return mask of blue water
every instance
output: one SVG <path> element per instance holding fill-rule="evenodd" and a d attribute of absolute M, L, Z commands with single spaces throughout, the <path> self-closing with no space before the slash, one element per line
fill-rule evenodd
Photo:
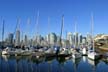
<path fill-rule="evenodd" d="M 86 57 L 83 57 L 80 59 L 64 58 L 42 58 L 38 59 L 29 57 L 31 56 L 27 57 L 29 56 L 24 57 L 18 56 L 20 57 L 10 57 L 4 56 L 2 57 L 1 55 L 0 60 L 0 72 L 108 72 L 108 64 L 105 62 L 101 60 L 99 60 L 95 62 L 91 60 Z"/>

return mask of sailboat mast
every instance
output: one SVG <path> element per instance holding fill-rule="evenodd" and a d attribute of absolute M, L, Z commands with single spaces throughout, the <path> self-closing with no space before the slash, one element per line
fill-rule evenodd
<path fill-rule="evenodd" d="M 2 48 L 4 45 L 3 43 L 4 39 L 4 28 L 5 20 L 3 20 L 2 29 Z"/>
<path fill-rule="evenodd" d="M 94 34 L 93 33 L 94 29 L 93 31 L 94 27 L 93 16 L 93 12 L 91 15 L 91 32 L 93 45 L 93 51 L 94 49 L 94 35 L 93 37 Z"/>
<path fill-rule="evenodd" d="M 30 37 L 29 33 L 30 29 L 30 18 L 28 18 L 27 21 L 27 28 L 28 32 L 27 37 L 27 43 L 26 41 L 27 44 L 26 45 L 30 46 L 29 38 L 30 40 L 29 36 Z"/>
<path fill-rule="evenodd" d="M 39 27 L 39 11 L 37 12 L 37 16 L 36 27 L 36 45 L 38 45 L 38 41 L 37 40 Z"/>
<path fill-rule="evenodd" d="M 30 27 L 30 18 L 28 18 L 27 21 L 27 28 L 28 32 L 27 32 L 29 35 Z"/>
<path fill-rule="evenodd" d="M 50 48 L 50 18 L 48 16 L 48 29 L 49 33 L 48 37 L 49 39 L 47 40 L 49 40 L 48 44 Z"/>
<path fill-rule="evenodd" d="M 62 48 L 62 41 L 61 43 L 62 39 L 62 35 L 64 22 L 64 15 L 62 15 L 62 20 L 61 27 L 60 38 L 60 45 Z"/>
<path fill-rule="evenodd" d="M 17 18 L 17 24 L 16 31 L 16 35 L 15 46 L 20 46 L 20 18 Z"/>
<path fill-rule="evenodd" d="M 20 30 L 20 18 L 18 18 L 17 21 L 17 30 Z"/>
<path fill-rule="evenodd" d="M 77 29 L 77 24 L 75 20 L 75 49 L 76 47 L 76 41 Z"/>
<path fill-rule="evenodd" d="M 38 10 L 37 17 L 36 26 L 37 30 L 36 34 L 38 35 L 39 25 L 39 12 Z"/>

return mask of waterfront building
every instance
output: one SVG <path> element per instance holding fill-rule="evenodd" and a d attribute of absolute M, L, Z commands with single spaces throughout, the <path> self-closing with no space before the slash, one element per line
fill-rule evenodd
<path fill-rule="evenodd" d="M 87 39 L 87 43 L 89 46 L 92 42 L 92 37 L 90 33 L 87 33 L 87 37 L 86 37 Z"/>
<path fill-rule="evenodd" d="M 36 38 L 36 45 L 40 45 L 41 43 L 42 38 L 41 35 L 37 35 Z"/>
<path fill-rule="evenodd" d="M 49 41 L 47 40 L 49 40 L 48 35 L 48 33 L 44 38 L 44 42 L 41 43 L 44 43 L 45 46 L 48 46 L 49 45 Z"/>
<path fill-rule="evenodd" d="M 28 39 L 27 35 L 25 35 L 24 40 L 24 45 L 27 46 L 28 46 Z"/>
<path fill-rule="evenodd" d="M 83 37 L 82 42 L 82 44 L 86 44 L 87 42 L 86 37 Z"/>
<path fill-rule="evenodd" d="M 50 45 L 54 46 L 57 41 L 57 37 L 55 33 L 50 33 L 48 36 L 48 40 L 50 44 Z"/>
<path fill-rule="evenodd" d="M 33 39 L 30 39 L 30 43 L 29 41 L 31 47 L 32 45 L 33 47 Z"/>
<path fill-rule="evenodd" d="M 15 46 L 20 46 L 20 30 L 18 30 L 17 29 L 16 34 Z"/>
<path fill-rule="evenodd" d="M 57 40 L 56 44 L 57 46 L 61 46 L 60 40 L 60 36 L 57 36 Z"/>
<path fill-rule="evenodd" d="M 55 44 L 57 41 L 57 37 L 55 33 L 51 33 L 47 35 L 46 35 L 45 39 L 49 45 L 55 45 Z"/>
<path fill-rule="evenodd" d="M 82 39 L 83 37 L 81 33 L 80 32 L 78 39 L 78 45 L 82 44 Z"/>
<path fill-rule="evenodd" d="M 62 47 L 66 47 L 67 45 L 66 44 L 66 40 L 64 39 L 61 40 L 62 46 Z"/>
<path fill-rule="evenodd" d="M 71 32 L 68 32 L 67 35 L 67 41 L 69 41 L 69 43 L 72 47 L 73 41 L 73 36 Z"/>
<path fill-rule="evenodd" d="M 9 33 L 8 36 L 7 40 L 7 44 L 11 46 L 13 45 L 13 33 Z"/>
<path fill-rule="evenodd" d="M 25 44 L 24 43 L 24 40 L 21 40 L 20 45 L 22 48 Z"/>
<path fill-rule="evenodd" d="M 73 35 L 73 42 L 75 46 L 78 46 L 78 33 L 75 32 Z"/>
<path fill-rule="evenodd" d="M 46 35 L 45 39 L 48 43 L 49 41 L 49 35 L 50 34 Z"/>
<path fill-rule="evenodd" d="M 103 34 L 99 34 L 94 38 L 95 42 L 102 43 L 107 45 L 108 43 L 108 35 Z"/>

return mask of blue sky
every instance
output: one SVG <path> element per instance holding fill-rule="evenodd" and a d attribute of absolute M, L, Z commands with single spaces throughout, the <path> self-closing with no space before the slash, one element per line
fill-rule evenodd
<path fill-rule="evenodd" d="M 23 31 L 23 34 L 29 34 L 29 36 L 34 36 L 36 33 L 36 27 L 37 13 L 39 10 L 39 34 L 41 34 L 43 36 L 47 34 L 49 33 L 47 32 L 54 32 L 58 34 L 58 36 L 60 32 L 61 20 L 62 14 L 64 14 L 64 28 L 63 35 L 65 38 L 66 32 L 72 32 L 76 31 L 74 29 L 75 20 L 77 23 L 77 31 L 85 35 L 88 32 L 90 32 L 90 26 L 91 16 L 91 12 L 93 12 L 94 18 L 94 34 L 101 33 L 108 33 L 107 29 L 108 27 L 108 1 L 106 0 L 0 0 L 0 34 L 1 32 L 2 25 L 2 21 L 1 16 L 5 21 L 5 38 L 9 32 L 13 32 L 15 31 L 15 27 L 17 22 L 17 18 L 18 16 L 21 20 L 20 27 L 22 33 Z M 27 25 L 27 20 L 29 17 L 31 22 L 30 25 Z M 48 25 L 48 16 L 50 19 L 50 25 Z M 0 40 L 1 38 L 1 34 L 0 35 Z M 47 27 L 49 26 L 50 28 Z"/>

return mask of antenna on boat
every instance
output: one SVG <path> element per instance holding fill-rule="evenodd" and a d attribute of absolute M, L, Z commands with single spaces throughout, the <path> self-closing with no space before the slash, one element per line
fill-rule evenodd
<path fill-rule="evenodd" d="M 61 43 L 62 39 L 62 35 L 64 22 L 64 15 L 62 15 L 62 20 L 61 27 L 60 38 L 60 45 L 62 48 L 62 41 Z"/>

